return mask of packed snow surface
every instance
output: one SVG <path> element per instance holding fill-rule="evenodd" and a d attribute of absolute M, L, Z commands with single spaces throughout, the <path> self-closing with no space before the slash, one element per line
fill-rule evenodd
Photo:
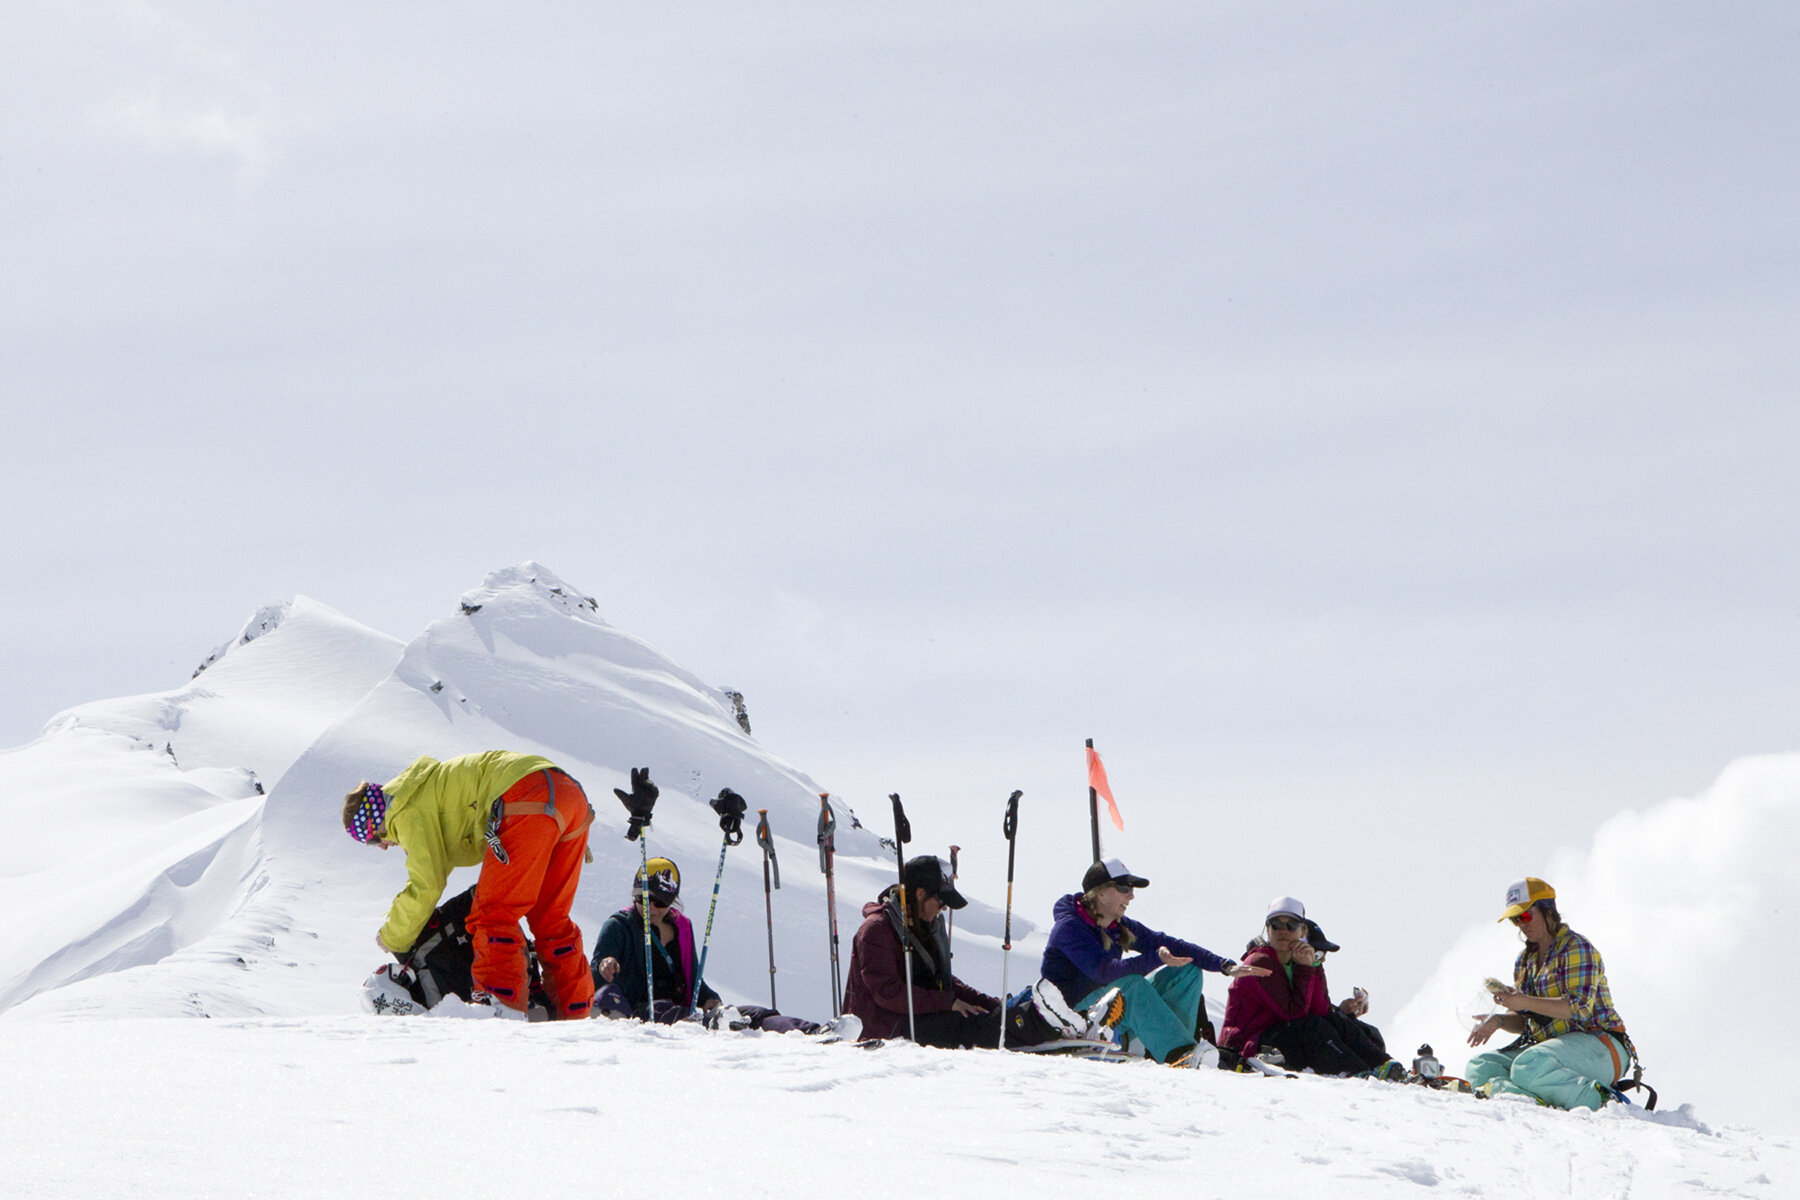
<path fill-rule="evenodd" d="M 16 1083 L 0 1101 L 0 1168 L 10 1197 L 318 1197 L 401 1186 L 418 1195 L 770 1196 L 1091 1196 L 1122 1185 L 1134 1195 L 1388 1197 L 1429 1186 L 1468 1196 L 1784 1197 L 1800 1182 L 1791 1147 L 1746 1131 L 1710 1131 L 1687 1114 L 1569 1114 L 1364 1081 L 1293 1080 L 889 1045 L 876 1050 L 813 1043 L 800 1035 L 724 1034 L 606 1022 L 527 1026 L 494 1021 L 326 1016 L 203 1021 L 140 1019 L 13 1025 L 7 1045 Z"/>
<path fill-rule="evenodd" d="M 784 883 L 773 899 L 779 1008 L 806 1017 L 830 1016 L 824 889 L 813 838 L 822 788 L 744 733 L 730 697 L 599 618 L 594 602 L 533 562 L 497 573 L 405 645 L 306 599 L 262 611 L 177 691 L 94 703 L 57 716 L 34 743 L 0 754 L 0 904 L 9 915 L 0 979 L 7 1085 L 0 1093 L 0 1194 L 10 1197 L 312 1196 L 399 1185 L 423 1194 L 510 1194 L 560 1184 L 600 1195 L 975 1194 L 1077 1196 L 1118 1183 L 1206 1196 L 1393 1196 L 1419 1185 L 1475 1196 L 1793 1196 L 1800 1184 L 1793 1143 L 1688 1102 L 1709 1063 L 1728 1090 L 1773 1095 L 1771 1066 L 1718 1055 L 1743 1039 L 1654 996 L 1655 955 L 1613 970 L 1622 1007 L 1668 1051 L 1664 1109 L 1570 1114 L 1365 1081 L 1279 1079 L 890 1044 L 874 1051 L 786 1036 L 604 1022 L 532 1026 L 443 1015 L 377 1019 L 357 1007 L 357 984 L 381 960 L 371 936 L 403 878 L 403 859 L 351 844 L 337 821 L 342 794 L 362 778 L 386 779 L 412 758 L 502 747 L 546 753 L 583 781 L 599 812 L 576 916 L 590 938 L 625 895 L 638 852 L 609 790 L 646 765 L 662 788 L 650 845 L 683 865 L 688 912 L 702 921 L 722 838 L 706 801 L 728 785 L 770 812 Z M 1693 903 L 1723 923 L 1770 907 L 1759 879 L 1787 880 L 1779 845 L 1795 811 L 1792 758 L 1742 763 L 1708 797 L 1619 822 L 1561 865 L 1589 915 L 1639 937 L 1601 898 L 1651 891 L 1669 902 L 1645 919 L 1679 933 Z M 751 843 L 727 853 L 707 978 L 731 1001 L 763 1003 L 769 995 L 760 857 Z M 1447 1024 L 1439 1051 L 1454 1070 L 1458 981 L 1505 968 L 1508 946 L 1468 943 L 1388 1034 L 1403 1059 L 1412 1027 Z M 861 905 L 892 877 L 892 855 L 839 799 L 838 917 L 846 959 Z M 988 990 L 999 989 L 1001 914 L 976 890 L 956 918 L 957 972 Z M 1033 974 L 1043 935 L 1017 913 L 1009 976 L 1017 986 Z M 1735 864 L 1743 877 L 1721 897 L 1704 883 Z M 1706 1054 L 1673 1051 L 1684 1020 Z M 1699 994 L 1715 986 L 1695 972 L 1673 984 Z M 1618 861 L 1638 863 L 1644 877 L 1606 878 Z M 1715 832 L 1702 846 L 1686 830 L 1696 823 Z"/>

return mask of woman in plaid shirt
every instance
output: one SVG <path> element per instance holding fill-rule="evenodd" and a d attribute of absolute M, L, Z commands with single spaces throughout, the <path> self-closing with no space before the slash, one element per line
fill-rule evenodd
<path fill-rule="evenodd" d="M 1563 923 L 1557 910 L 1554 889 L 1540 879 L 1528 877 L 1508 886 L 1503 920 L 1511 920 L 1527 941 L 1515 963 L 1513 989 L 1495 988 L 1495 1000 L 1509 1012 L 1490 1016 L 1470 1034 L 1469 1045 L 1479 1048 L 1500 1030 L 1520 1035 L 1503 1049 L 1476 1054 L 1467 1067 L 1467 1080 L 1485 1095 L 1519 1094 L 1558 1108 L 1597 1108 L 1612 1095 L 1613 1085 L 1626 1075 L 1635 1054 L 1621 1017 L 1613 1006 L 1601 956 L 1591 943 Z"/>

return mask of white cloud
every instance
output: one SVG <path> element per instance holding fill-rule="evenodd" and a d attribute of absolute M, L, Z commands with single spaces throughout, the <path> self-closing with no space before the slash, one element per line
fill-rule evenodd
<path fill-rule="evenodd" d="M 1646 1077 L 1667 1103 L 1694 1102 L 1706 1119 L 1751 1122 L 1763 1128 L 1800 1131 L 1800 1104 L 1787 1089 L 1758 1082 L 1789 1078 L 1800 1057 L 1778 1026 L 1800 985 L 1800 960 L 1784 937 L 1786 921 L 1800 904 L 1800 754 L 1745 758 L 1728 767 L 1712 787 L 1698 797 L 1669 800 L 1647 811 L 1624 811 L 1601 826 L 1588 850 L 1562 850 L 1547 864 L 1521 863 L 1518 874 L 1539 874 L 1557 888 L 1559 907 L 1570 924 L 1593 941 L 1604 957 L 1615 1002 L 1646 1061 Z M 1397 1052 L 1430 1040 L 1452 1071 L 1459 1070 L 1467 1055 L 1454 1014 L 1487 975 L 1509 977 L 1517 938 L 1485 912 L 1453 947 L 1421 991 L 1396 1017 L 1390 1040 Z M 1522 804 L 1516 816 L 1527 819 L 1554 819 Z M 1494 914 L 1506 882 L 1494 880 Z"/>
<path fill-rule="evenodd" d="M 152 151 L 163 153 L 186 153 L 231 160 L 239 185 L 250 186 L 266 178 L 275 160 L 262 117 L 246 111 L 234 111 L 222 104 L 195 104 L 170 99 L 155 91 L 149 91 L 119 102 L 107 112 L 108 123 Z"/>
<path fill-rule="evenodd" d="M 120 60 L 124 74 L 114 98 L 98 107 L 99 124 L 122 134 L 154 153 L 227 160 L 232 166 L 235 181 L 240 188 L 251 188 L 266 179 L 276 159 L 269 118 L 273 93 L 257 74 L 247 49 L 236 44 L 229 26 L 203 30 L 148 4 L 123 6 L 116 31 L 132 44 L 132 51 Z"/>

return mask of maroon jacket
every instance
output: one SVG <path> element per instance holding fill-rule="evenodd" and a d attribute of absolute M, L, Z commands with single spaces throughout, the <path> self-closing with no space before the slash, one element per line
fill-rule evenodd
<path fill-rule="evenodd" d="M 843 998 L 843 1009 L 861 1019 L 863 1040 L 907 1035 L 906 978 L 897 921 L 889 902 L 893 887 L 880 899 L 863 905 L 864 922 L 854 936 Z M 991 1009 L 1000 1002 L 951 977 L 943 965 L 948 956 L 939 925 L 927 931 L 913 923 L 913 1011 L 918 1014 L 950 1011 L 958 999 Z"/>
<path fill-rule="evenodd" d="M 1269 1028 L 1310 1015 L 1324 1015 L 1330 1008 L 1323 967 L 1293 964 L 1293 977 L 1290 981 L 1273 948 L 1264 944 L 1245 954 L 1242 963 L 1270 968 L 1269 976 L 1241 976 L 1231 980 L 1218 1045 L 1252 1057 L 1260 1047 L 1260 1038 Z"/>

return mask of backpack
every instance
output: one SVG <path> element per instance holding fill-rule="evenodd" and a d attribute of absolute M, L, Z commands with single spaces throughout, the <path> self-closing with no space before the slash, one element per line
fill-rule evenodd
<path fill-rule="evenodd" d="M 436 907 L 410 952 L 395 956 L 399 965 L 384 964 L 365 986 L 392 993 L 397 984 L 418 1007 L 410 1008 L 394 994 L 388 1003 L 375 1003 L 376 1012 L 426 1011 L 436 1006 L 445 996 L 454 994 L 467 1003 L 473 998 L 473 942 L 466 925 L 475 890 L 473 886 Z M 527 941 L 528 985 L 531 1005 L 548 1007 L 534 945 Z M 376 985 L 376 975 L 389 982 L 383 987 Z"/>

